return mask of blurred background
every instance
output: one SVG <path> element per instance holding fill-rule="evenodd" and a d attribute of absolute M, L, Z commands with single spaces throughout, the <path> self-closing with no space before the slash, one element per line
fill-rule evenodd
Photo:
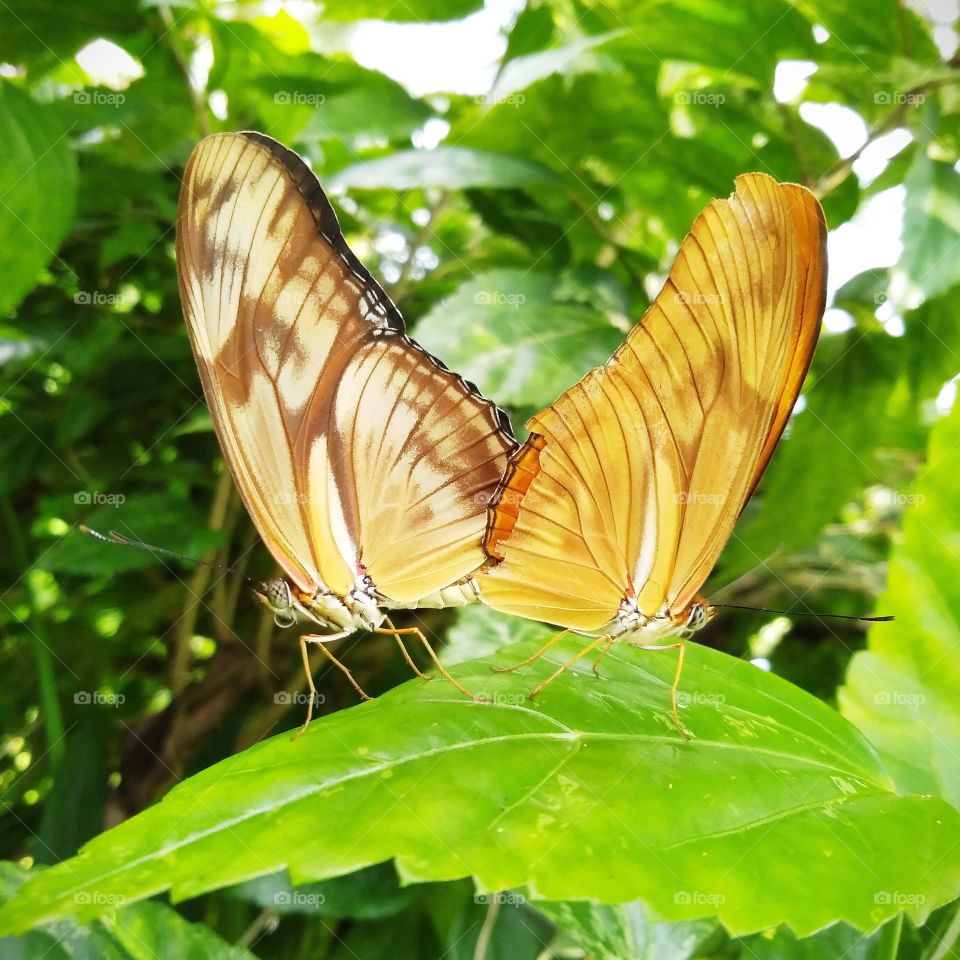
<path fill-rule="evenodd" d="M 223 467 L 182 322 L 173 255 L 175 208 L 184 161 L 199 138 L 217 130 L 261 129 L 305 156 L 332 197 L 349 243 L 397 302 L 416 338 L 511 413 L 516 427 L 613 351 L 659 289 L 681 237 L 709 199 L 730 194 L 737 173 L 759 170 L 817 191 L 830 227 L 830 304 L 811 376 L 779 450 L 705 592 L 731 603 L 852 615 L 874 613 L 904 517 L 920 505 L 912 481 L 925 460 L 930 428 L 952 408 L 960 365 L 960 99 L 955 0 L 795 0 L 603 0 L 362 0 L 230 2 L 88 0 L 80 5 L 0 0 L 0 718 L 0 856 L 26 866 L 59 861 L 92 835 L 153 803 L 175 781 L 262 738 L 301 723 L 304 685 L 294 631 L 280 631 L 250 596 L 244 577 L 274 572 Z M 269 883 L 194 901 L 184 912 L 265 957 L 472 957 L 483 935 L 491 957 L 586 957 L 588 949 L 563 932 L 563 916 L 513 910 L 483 934 L 484 911 L 463 883 L 399 891 L 388 867 L 324 885 L 324 896 L 280 902 Z M 697 639 L 776 672 L 832 703 L 852 655 L 866 644 L 863 624 L 727 612 Z M 474 609 L 412 615 L 455 662 L 537 633 L 541 627 Z M 356 635 L 337 648 L 365 688 L 376 693 L 409 677 L 390 638 Z M 86 539 L 77 524 L 123 533 L 230 569 L 192 565 Z M 349 686 L 317 664 L 323 714 L 355 702 Z M 709 928 L 713 952 L 681 956 L 754 956 Z"/>

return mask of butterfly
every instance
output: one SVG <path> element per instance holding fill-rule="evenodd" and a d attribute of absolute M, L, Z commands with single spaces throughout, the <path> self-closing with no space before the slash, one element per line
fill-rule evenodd
<path fill-rule="evenodd" d="M 699 593 L 777 446 L 811 362 L 825 304 L 826 229 L 821 207 L 809 190 L 756 173 L 738 177 L 732 197 L 709 203 L 683 241 L 661 292 L 609 361 L 591 372 L 528 422 L 529 437 L 514 454 L 491 502 L 484 543 L 490 562 L 478 581 L 482 601 L 497 610 L 555 624 L 592 639 L 531 693 L 531 697 L 580 657 L 596 650 L 598 661 L 618 640 L 652 649 L 677 649 L 678 663 L 671 694 L 674 723 L 683 734 L 676 703 L 685 639 L 711 619 L 715 610 Z M 564 635 L 559 634 L 519 666 L 531 663 Z"/>
<path fill-rule="evenodd" d="M 441 666 L 425 636 L 416 628 L 394 628 L 387 610 L 463 605 L 478 598 L 473 573 L 485 560 L 482 544 L 487 506 L 516 444 L 506 414 L 406 335 L 400 311 L 345 243 L 336 215 L 313 172 L 299 156 L 261 133 L 244 132 L 210 135 L 197 145 L 187 163 L 179 202 L 176 245 L 181 300 L 192 347 L 220 446 L 239 493 L 262 539 L 285 574 L 254 588 L 280 626 L 307 625 L 299 646 L 310 678 L 306 643 L 315 643 L 366 698 L 347 668 L 324 645 L 359 629 L 394 634 L 406 661 L 419 673 L 403 643 L 402 634 L 417 635 L 443 674 L 467 693 Z"/>

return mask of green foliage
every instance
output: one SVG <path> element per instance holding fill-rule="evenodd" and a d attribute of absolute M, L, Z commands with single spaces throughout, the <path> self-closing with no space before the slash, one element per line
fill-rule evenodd
<path fill-rule="evenodd" d="M 949 418 L 939 422 L 932 431 L 928 462 L 910 493 L 906 494 L 907 511 L 903 526 L 903 540 L 892 551 L 887 589 L 881 600 L 884 610 L 896 615 L 896 623 L 877 625 L 870 632 L 868 648 L 853 657 L 841 698 L 842 711 L 864 731 L 879 750 L 901 790 L 936 795 L 960 806 L 960 765 L 955 747 L 960 739 L 960 637 L 958 585 L 954 567 L 960 546 L 960 509 L 956 495 L 956 480 L 960 466 L 960 404 Z"/>
<path fill-rule="evenodd" d="M 67 137 L 68 132 L 58 128 L 49 108 L 41 108 L 8 82 L 0 81 L 0 136 L 6 146 L 0 160 L 0 231 L 5 239 L 0 249 L 0 317 L 9 315 L 34 285 L 36 276 L 54 255 L 73 218 L 76 193 L 76 162 Z M 56 189 L 57 203 L 51 206 L 47 201 L 47 189 L 52 186 Z"/>
<path fill-rule="evenodd" d="M 960 373 L 959 80 L 956 55 L 938 50 L 947 31 L 900 1 L 532 0 L 505 19 L 500 57 L 481 84 L 468 69 L 421 96 L 396 78 L 395 54 L 433 66 L 420 44 L 425 21 L 438 55 L 500 14 L 471 0 L 262 5 L 92 0 L 76 7 L 28 0 L 0 5 L 0 663 L 1 857 L 34 867 L 7 866 L 2 878 L 8 919 L 83 913 L 96 921 L 57 920 L 0 943 L 0 956 L 350 958 L 764 960 L 844 956 L 849 960 L 942 960 L 958 951 L 957 808 L 960 803 L 957 633 L 959 413 L 945 420 L 946 384 Z M 181 166 L 207 131 L 260 129 L 305 154 L 332 196 L 349 242 L 401 306 L 416 339 L 510 411 L 516 426 L 611 353 L 654 296 L 678 243 L 707 200 L 730 193 L 736 174 L 757 169 L 819 189 L 833 231 L 891 187 L 904 197 L 902 252 L 846 281 L 833 300 L 852 326 L 823 335 L 799 410 L 707 588 L 716 599 L 778 609 L 898 616 L 866 633 L 857 623 L 724 611 L 698 639 L 724 653 L 692 648 L 682 686 L 693 742 L 680 742 L 666 715 L 671 656 L 618 649 L 602 663 L 603 681 L 582 667 L 529 704 L 524 696 L 549 663 L 500 677 L 487 670 L 545 642 L 550 628 L 476 608 L 409 614 L 465 680 L 500 697 L 494 705 L 467 704 L 439 682 L 414 684 L 388 637 L 356 636 L 336 648 L 368 690 L 390 694 L 358 709 L 339 673 L 318 670 L 322 719 L 296 743 L 285 735 L 301 722 L 303 678 L 296 644 L 249 599 L 245 578 L 274 572 L 224 472 L 183 327 L 172 252 Z M 839 152 L 809 107 L 833 104 L 862 116 L 871 144 L 895 128 L 912 138 L 872 181 Z M 122 47 L 139 68 L 107 81 L 87 74 L 75 54 L 101 38 Z M 80 522 L 221 564 L 207 567 L 80 537 Z M 137 898 L 170 886 L 186 903 L 79 902 L 68 891 L 79 880 L 107 895 Z M 799 59 L 816 69 L 790 101 L 772 95 L 777 65 Z M 365 17 L 397 22 L 372 63 Z"/>

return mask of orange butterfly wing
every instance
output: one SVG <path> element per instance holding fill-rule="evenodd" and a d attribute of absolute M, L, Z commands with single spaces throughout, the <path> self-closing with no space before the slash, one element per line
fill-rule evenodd
<path fill-rule="evenodd" d="M 324 587 L 343 597 L 364 573 L 390 602 L 412 603 L 470 574 L 484 559 L 481 543 L 489 498 L 515 445 L 505 415 L 406 336 L 399 312 L 344 242 L 336 216 L 312 172 L 297 155 L 259 133 L 211 135 L 198 145 L 187 163 L 177 225 L 177 258 L 183 307 L 206 398 L 224 455 L 246 506 L 266 545 L 297 587 L 308 593 Z"/>
<path fill-rule="evenodd" d="M 512 459 L 491 508 L 485 545 L 493 561 L 478 580 L 483 601 L 499 610 L 579 629 L 600 629 L 614 621 L 623 598 L 636 598 L 640 611 L 649 617 L 666 608 L 673 616 L 684 610 L 708 576 L 777 444 L 810 363 L 825 302 L 825 226 L 818 202 L 804 187 L 781 185 L 763 174 L 739 176 L 732 198 L 714 201 L 703 211 L 682 244 L 664 288 L 615 355 L 528 422 L 530 437 Z"/>

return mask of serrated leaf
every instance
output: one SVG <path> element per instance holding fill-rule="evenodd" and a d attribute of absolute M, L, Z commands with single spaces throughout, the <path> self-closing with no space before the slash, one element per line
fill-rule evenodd
<path fill-rule="evenodd" d="M 533 897 L 551 899 L 644 900 L 657 919 L 690 919 L 715 914 L 735 934 L 788 922 L 801 935 L 840 919 L 867 930 L 903 909 L 916 922 L 954 895 L 960 879 L 960 813 L 935 797 L 897 796 L 867 742 L 839 714 L 795 687 L 742 661 L 690 643 L 683 682 L 686 723 L 694 738 L 685 742 L 671 723 L 667 699 L 674 657 L 625 648 L 606 657 L 601 680 L 580 664 L 559 677 L 531 707 L 525 696 L 532 683 L 580 646 L 568 638 L 539 666 L 522 674 L 494 674 L 485 660 L 454 668 L 461 682 L 495 702 L 473 703 L 438 681 L 408 683 L 371 702 L 325 717 L 297 741 L 283 734 L 213 766 L 174 788 L 162 802 L 95 839 L 76 857 L 35 877 L 0 914 L 3 931 L 18 931 L 59 916 L 97 917 L 105 898 L 123 896 L 127 902 L 169 889 L 177 900 L 287 867 L 295 883 L 320 880 L 394 857 L 401 877 L 413 883 L 473 876 L 482 891 L 528 886 Z M 525 643 L 497 660 L 509 664 L 532 651 Z M 887 896 L 888 891 L 913 891 L 918 895 L 906 903 Z"/>

